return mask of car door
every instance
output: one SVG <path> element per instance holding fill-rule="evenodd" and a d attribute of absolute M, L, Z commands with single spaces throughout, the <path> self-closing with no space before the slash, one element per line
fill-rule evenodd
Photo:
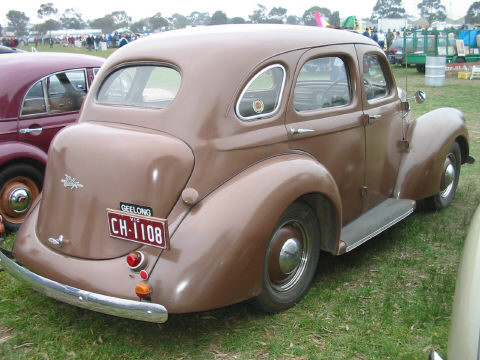
<path fill-rule="evenodd" d="M 386 58 L 376 46 L 362 45 L 356 45 L 359 63 L 361 67 L 362 97 L 365 119 L 366 158 L 365 199 L 364 210 L 368 210 L 389 197 L 394 196 L 393 190 L 397 176 L 402 150 L 401 146 L 403 122 L 402 118 L 401 103 L 397 93 L 396 85 Z"/>
<path fill-rule="evenodd" d="M 332 175 L 337 185 L 342 198 L 343 225 L 350 222 L 362 213 L 362 187 L 364 183 L 365 165 L 365 141 L 364 118 L 358 66 L 354 45 L 347 44 L 321 47 L 312 49 L 304 53 L 300 60 L 295 73 L 294 89 L 291 91 L 286 119 L 286 127 L 290 135 L 289 148 L 306 151 L 315 157 Z"/>
<path fill-rule="evenodd" d="M 87 74 L 86 69 L 75 69 L 52 74 L 36 82 L 27 92 L 24 98 L 20 112 L 18 124 L 19 139 L 37 146 L 46 152 L 53 137 L 61 128 L 77 120 L 79 111 L 87 91 Z"/>

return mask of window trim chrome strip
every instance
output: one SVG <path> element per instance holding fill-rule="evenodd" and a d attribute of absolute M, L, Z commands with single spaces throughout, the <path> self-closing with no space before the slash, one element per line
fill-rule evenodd
<path fill-rule="evenodd" d="M 283 96 L 286 80 L 286 71 L 284 65 L 278 64 L 273 64 L 264 68 L 256 73 L 255 75 L 247 84 L 243 89 L 237 101 L 235 108 L 236 115 L 243 121 L 251 121 L 257 119 L 269 117 L 277 113 L 280 108 L 282 102 Z M 249 87 L 257 78 L 265 72 L 269 70 L 278 67 L 283 71 L 283 76 L 282 83 L 278 100 L 277 104 L 273 111 L 267 113 L 261 114 L 245 117 L 240 114 L 240 110 L 239 108 L 241 100 Z"/>

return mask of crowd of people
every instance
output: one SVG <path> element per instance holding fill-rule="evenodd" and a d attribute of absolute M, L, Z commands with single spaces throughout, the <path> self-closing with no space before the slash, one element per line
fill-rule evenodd
<path fill-rule="evenodd" d="M 67 36 L 59 38 L 49 36 L 47 37 L 42 37 L 24 38 L 20 39 L 16 37 L 4 37 L 0 39 L 0 44 L 7 47 L 16 48 L 20 44 L 26 45 L 33 44 L 37 47 L 40 45 L 46 45 L 51 47 L 55 44 L 61 44 L 64 46 L 74 47 L 79 45 L 84 46 L 91 51 L 95 50 L 97 51 L 101 49 L 103 43 L 105 48 L 116 48 L 121 47 L 134 40 L 138 37 L 132 33 L 117 33 L 112 34 L 91 35 L 91 34 L 79 36 Z"/>
<path fill-rule="evenodd" d="M 100 48 L 100 43 L 106 43 L 106 47 L 110 48 L 121 47 L 134 40 L 138 37 L 131 33 L 119 33 L 115 32 L 114 34 L 105 34 L 93 36 L 94 35 L 89 35 L 85 37 L 82 37 L 82 41 L 85 41 L 87 47 L 90 51 L 94 49 L 97 50 Z"/>
<path fill-rule="evenodd" d="M 378 32 L 375 27 L 370 29 L 368 27 L 363 33 L 363 35 L 370 38 L 379 44 L 379 45 L 382 49 L 387 50 L 389 49 L 395 39 L 396 38 L 400 36 L 400 32 L 393 30 L 393 32 L 390 28 L 385 34 L 381 28 Z"/>
<path fill-rule="evenodd" d="M 16 38 L 8 38 L 6 37 L 2 39 L 1 44 L 8 47 L 15 48 L 19 45 L 19 39 L 15 37 Z"/>

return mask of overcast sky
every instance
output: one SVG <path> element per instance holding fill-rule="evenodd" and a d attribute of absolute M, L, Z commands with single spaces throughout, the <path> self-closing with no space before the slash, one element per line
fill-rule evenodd
<path fill-rule="evenodd" d="M 361 18 L 370 16 L 377 0 L 345 0 L 323 1 L 299 0 L 238 0 L 234 1 L 218 0 L 204 0 L 200 1 L 184 0 L 163 1 L 149 0 L 134 1 L 130 0 L 82 0 L 74 2 L 70 0 L 22 0 L 18 1 L 0 0 L 0 22 L 3 26 L 7 25 L 6 13 L 10 10 L 22 11 L 29 17 L 31 23 L 39 23 L 44 21 L 37 18 L 37 11 L 42 3 L 52 2 L 61 15 L 65 9 L 74 8 L 82 15 L 83 20 L 91 20 L 102 17 L 114 11 L 125 11 L 135 21 L 149 17 L 160 11 L 163 17 L 168 17 L 175 13 L 187 15 L 194 11 L 207 12 L 211 15 L 218 10 L 224 11 L 229 18 L 239 16 L 248 20 L 248 15 L 252 13 L 259 3 L 267 7 L 268 11 L 273 7 L 283 7 L 288 10 L 287 15 L 293 15 L 302 16 L 304 11 L 313 6 L 328 7 L 332 12 L 339 11 L 341 19 L 353 15 Z M 442 0 L 442 4 L 446 7 L 450 16 L 457 18 L 464 16 L 470 5 L 476 0 Z M 408 14 L 418 16 L 416 5 L 422 0 L 404 0 L 405 7 Z"/>

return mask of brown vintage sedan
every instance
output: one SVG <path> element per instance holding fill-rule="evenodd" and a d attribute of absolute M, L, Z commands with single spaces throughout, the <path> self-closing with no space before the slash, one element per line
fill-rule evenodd
<path fill-rule="evenodd" d="M 406 94 L 397 88 L 384 52 L 367 37 L 345 31 L 296 26 L 243 25 L 197 28 L 160 34 L 128 44 L 108 58 L 86 99 L 78 124 L 63 129 L 51 144 L 43 194 L 18 232 L 13 251 L 18 264 L 0 253 L 0 265 L 44 294 L 68 303 L 109 314 L 155 322 L 165 322 L 169 313 L 183 313 L 213 309 L 246 300 L 271 313 L 293 306 L 305 295 L 316 271 L 320 250 L 338 256 L 350 251 L 412 213 L 418 200 L 424 200 L 436 209 L 448 206 L 454 197 L 462 163 L 474 161 L 469 155 L 468 136 L 462 112 L 451 108 L 439 109 L 410 120 Z"/>

